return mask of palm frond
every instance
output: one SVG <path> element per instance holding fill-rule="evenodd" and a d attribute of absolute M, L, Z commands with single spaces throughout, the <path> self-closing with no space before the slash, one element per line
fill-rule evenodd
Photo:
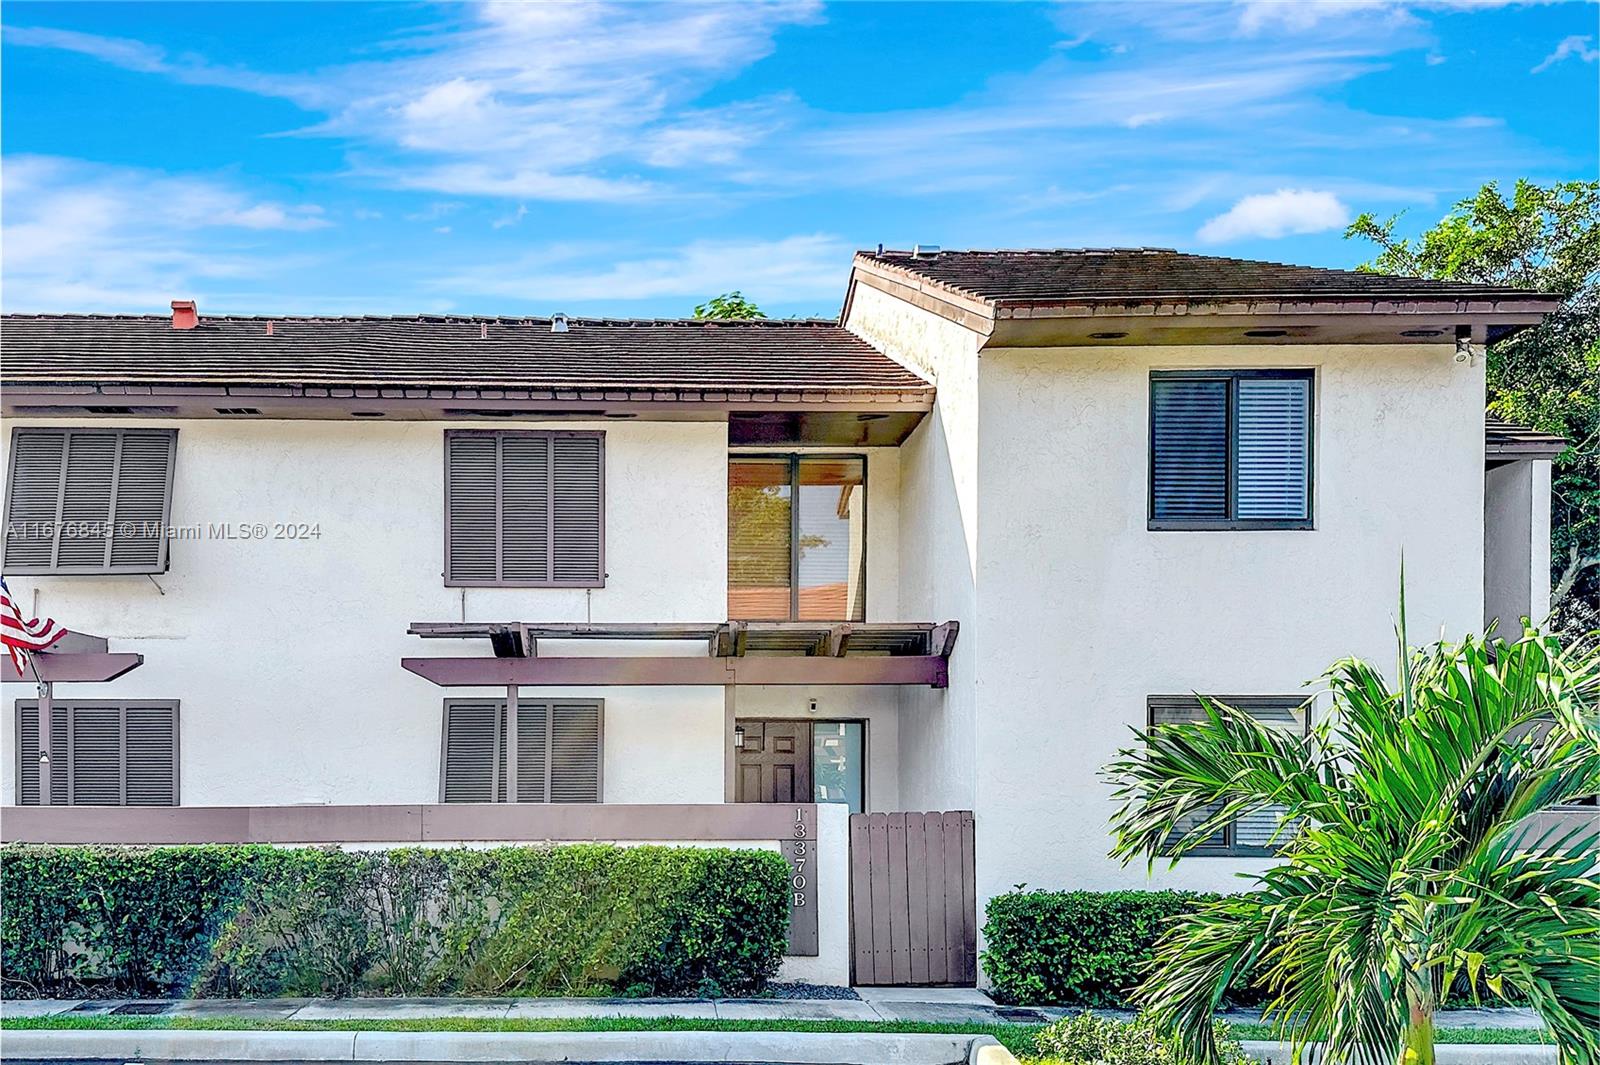
<path fill-rule="evenodd" d="M 1234 709 L 1204 699 L 1205 721 L 1158 727 L 1107 767 L 1120 801 L 1113 854 L 1125 861 L 1166 848 L 1178 856 L 1241 815 L 1277 806 L 1297 828 L 1279 841 L 1278 864 L 1256 878 L 1249 892 L 1204 907 L 1165 935 L 1138 999 L 1175 1033 L 1178 1049 L 1192 1061 L 1214 1061 L 1209 1018 L 1228 988 L 1250 972 L 1267 994 L 1266 1017 L 1294 1044 L 1325 1042 L 1328 1065 L 1392 1063 L 1446 990 L 1527 1000 L 1545 1020 L 1568 1062 L 1600 1063 L 1600 822 L 1553 830 L 1551 810 L 1600 790 L 1600 634 L 1573 647 L 1529 628 L 1513 641 L 1480 637 L 1410 648 L 1402 589 L 1397 684 L 1358 659 L 1337 661 L 1325 674 L 1332 712 L 1305 737 L 1269 728 Z"/>
<path fill-rule="evenodd" d="M 1179 856 L 1239 817 L 1270 807 L 1284 810 L 1283 821 L 1336 817 L 1342 793 L 1342 770 L 1324 754 L 1325 736 L 1315 728 L 1308 737 L 1265 726 L 1244 712 L 1202 696 L 1203 722 L 1158 725 L 1136 746 L 1123 750 L 1105 772 L 1122 804 L 1111 820 L 1118 839 L 1112 855 L 1126 862 L 1143 854 L 1152 864 L 1160 851 Z"/>

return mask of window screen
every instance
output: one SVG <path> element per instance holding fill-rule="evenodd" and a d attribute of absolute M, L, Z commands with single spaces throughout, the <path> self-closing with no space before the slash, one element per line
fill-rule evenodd
<path fill-rule="evenodd" d="M 1277 807 L 1267 807 L 1227 824 L 1215 835 L 1186 853 L 1194 855 L 1222 855 L 1255 856 L 1271 854 L 1285 835 L 1278 830 L 1283 821 L 1283 810 Z M 1309 702 L 1305 696 L 1239 696 L 1213 696 L 1217 701 L 1244 712 L 1265 725 L 1306 733 L 1309 724 L 1308 711 Z M 1168 724 L 1208 721 L 1197 697 L 1192 695 L 1152 695 L 1147 699 L 1149 723 L 1152 727 Z M 1191 828 L 1207 819 L 1216 808 L 1212 807 L 1195 813 L 1180 823 L 1169 840 L 1176 843 Z"/>
<path fill-rule="evenodd" d="M 452 585 L 487 585 L 597 587 L 603 585 L 603 526 L 604 480 L 603 433 L 462 430 L 446 433 L 446 583 Z"/>
<path fill-rule="evenodd" d="M 153 573 L 165 571 L 176 434 L 175 429 L 19 428 L 13 432 L 6 496 L 4 568 L 7 575 Z"/>
<path fill-rule="evenodd" d="M 1312 376 L 1309 371 L 1253 371 L 1157 372 L 1151 379 L 1150 480 L 1150 523 L 1153 528 L 1307 528 L 1311 521 Z"/>
<path fill-rule="evenodd" d="M 517 802 L 595 803 L 601 801 L 603 738 L 603 709 L 601 701 L 587 700 L 517 700 Z M 441 775 L 441 800 L 445 802 L 507 802 L 506 700 L 460 700 L 445 702 Z"/>
<path fill-rule="evenodd" d="M 171 806 L 178 805 L 178 708 L 177 703 L 54 701 L 51 714 L 50 769 L 52 805 Z M 39 726 L 37 701 L 20 701 L 16 704 L 18 805 L 39 805 Z"/>

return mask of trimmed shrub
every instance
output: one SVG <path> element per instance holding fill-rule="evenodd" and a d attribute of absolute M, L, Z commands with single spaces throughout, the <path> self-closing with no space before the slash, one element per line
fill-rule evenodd
<path fill-rule="evenodd" d="M 1171 923 L 1203 903 L 1221 897 L 1214 894 L 1174 891 L 1017 891 L 993 897 L 986 908 L 984 967 L 994 997 L 1000 1002 L 1099 1008 L 1124 1006 L 1151 963 L 1156 942 Z M 1515 997 L 1504 1000 L 1473 996 L 1463 972 L 1441 998 L 1442 1006 L 1459 1008 L 1520 1003 Z M 1269 996 L 1248 980 L 1229 991 L 1227 1005 L 1258 1006 Z"/>
<path fill-rule="evenodd" d="M 1105 1018 L 1087 1012 L 1060 1020 L 1040 1030 L 1034 1037 L 1034 1049 L 1039 1065 L 1172 1065 L 1180 1060 L 1173 1050 L 1171 1040 L 1142 1015 L 1129 1022 Z M 1252 1061 L 1228 1032 L 1225 1024 L 1218 1022 L 1215 1029 L 1219 1065 L 1252 1065 Z"/>
<path fill-rule="evenodd" d="M 0 848 L 0 966 L 6 994 L 64 994 L 240 996 L 370 994 L 552 994 L 758 992 L 778 969 L 787 937 L 787 864 L 767 851 L 585 844 L 572 846 L 346 852 L 334 849 L 210 846 L 144 848 L 12 846 Z"/>
<path fill-rule="evenodd" d="M 1152 955 L 1154 944 L 1173 918 L 1189 911 L 1199 902 L 1212 896 L 1176 891 L 1116 891 L 1112 892 L 1019 890 L 991 898 L 986 910 L 984 970 L 996 997 L 1003 1002 L 1097 1007 L 1120 1006 L 1142 977 Z"/>

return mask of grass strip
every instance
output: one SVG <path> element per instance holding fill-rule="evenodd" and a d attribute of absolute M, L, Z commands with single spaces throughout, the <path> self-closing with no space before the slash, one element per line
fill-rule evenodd
<path fill-rule="evenodd" d="M 13 1017 L 0 1019 L 0 1029 L 31 1030 L 166 1030 L 477 1032 L 604 1032 L 627 1031 L 792 1032 L 914 1034 L 991 1034 L 1015 1054 L 1029 1053 L 1040 1025 L 894 1021 L 808 1020 L 727 1020 L 673 1017 L 657 1018 L 624 1017 L 606 1018 L 482 1018 L 460 1017 L 328 1020 L 291 1020 L 220 1016 L 156 1016 L 52 1015 L 41 1017 Z M 1536 1029 L 1488 1028 L 1440 1028 L 1436 1036 L 1441 1044 L 1537 1044 L 1551 1042 L 1547 1033 Z M 1270 1025 L 1233 1024 L 1234 1035 L 1241 1039 L 1274 1039 Z"/>
<path fill-rule="evenodd" d="M 1545 1029 L 1513 1028 L 1483 1028 L 1444 1027 L 1436 1029 L 1435 1038 L 1438 1044 L 1479 1045 L 1500 1045 L 1553 1044 L 1554 1040 Z M 1279 1037 L 1271 1025 L 1246 1023 L 1234 1023 L 1229 1026 L 1235 1038 L 1242 1040 L 1274 1040 Z"/>

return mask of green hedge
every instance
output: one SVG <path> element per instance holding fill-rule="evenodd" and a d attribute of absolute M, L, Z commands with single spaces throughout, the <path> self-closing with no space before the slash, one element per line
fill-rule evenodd
<path fill-rule="evenodd" d="M 12 846 L 0 848 L 0 976 L 7 994 L 66 995 L 320 996 L 352 993 L 541 995 L 640 994 L 747 994 L 759 991 L 778 968 L 787 938 L 787 865 L 780 856 L 766 851 L 585 844 L 553 847 L 347 852 L 329 849 L 216 846 L 141 848 Z"/>
<path fill-rule="evenodd" d="M 1129 992 L 1140 982 L 1153 956 L 1156 941 L 1174 919 L 1218 895 L 1175 891 L 1018 891 L 991 898 L 986 911 L 984 970 L 997 1000 L 1009 1003 L 1095 1007 L 1127 1006 Z M 1441 996 L 1443 1006 L 1468 1009 L 1483 1004 L 1465 985 L 1465 974 Z M 1228 1001 L 1235 1006 L 1259 1006 L 1267 996 L 1247 983 L 1230 991 Z M 1488 1001 L 1492 1005 L 1521 1002 L 1513 999 Z"/>
<path fill-rule="evenodd" d="M 986 911 L 984 969 L 997 997 L 1004 1002 L 1099 1007 L 1123 1005 L 1131 988 L 1139 982 L 1152 955 L 1155 942 L 1174 917 L 1186 913 L 1201 901 L 1215 896 L 1173 891 L 1116 891 L 1112 892 L 1019 890 L 991 898 Z"/>

